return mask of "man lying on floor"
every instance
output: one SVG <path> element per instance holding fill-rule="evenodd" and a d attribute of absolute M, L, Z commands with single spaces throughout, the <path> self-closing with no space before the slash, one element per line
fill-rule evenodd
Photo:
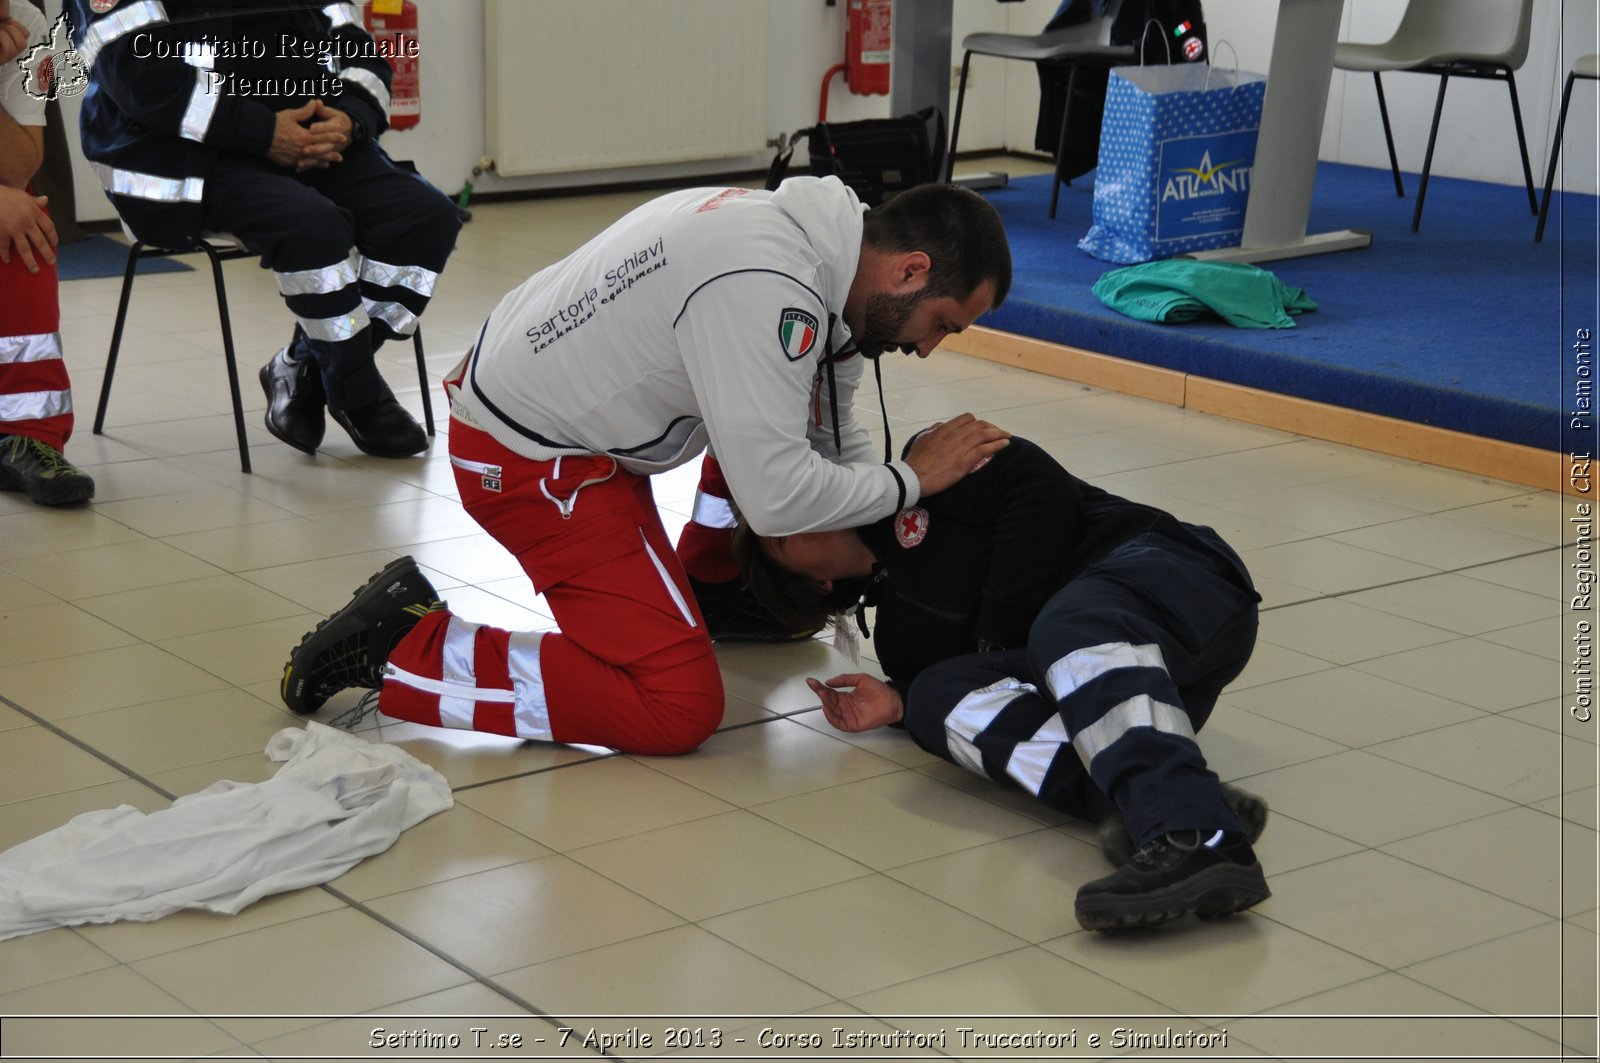
<path fill-rule="evenodd" d="M 1211 529 L 1183 523 L 1164 511 L 1113 496 L 1076 478 L 1036 445 L 1013 435 L 1011 443 L 950 489 L 876 523 L 853 529 L 763 538 L 742 527 L 734 545 L 748 585 L 779 618 L 797 628 L 821 626 L 839 607 L 852 607 L 867 577 L 865 602 L 877 606 L 873 637 L 888 682 L 861 673 L 809 681 L 832 725 L 849 733 L 901 724 L 922 748 L 971 770 L 1022 787 L 1053 808 L 1102 824 L 1100 843 L 1118 871 L 1080 887 L 1075 914 L 1085 929 L 1107 930 L 1160 924 L 1192 913 L 1206 919 L 1243 911 L 1271 895 L 1251 844 L 1260 836 L 1268 812 L 1260 799 L 1222 783 L 1207 766 L 1195 738 L 1224 687 L 1242 672 L 1254 647 L 1259 599 L 1240 558 Z"/>

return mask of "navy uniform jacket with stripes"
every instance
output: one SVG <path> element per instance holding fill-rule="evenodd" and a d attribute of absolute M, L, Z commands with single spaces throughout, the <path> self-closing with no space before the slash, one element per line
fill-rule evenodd
<path fill-rule="evenodd" d="M 356 140 L 375 138 L 386 129 L 392 71 L 365 31 L 356 5 L 285 0 L 260 7 L 182 0 L 67 0 L 74 45 L 91 76 L 80 119 L 83 150 L 119 214 L 139 238 L 165 247 L 189 243 L 200 231 L 205 183 L 214 162 L 222 152 L 265 158 L 272 142 L 277 112 L 317 98 L 351 116 Z"/>
<path fill-rule="evenodd" d="M 1013 436 L 1010 445 L 952 487 L 859 532 L 880 563 L 880 571 L 867 596 L 877 608 L 873 635 L 880 664 L 902 695 L 921 670 L 950 658 L 983 650 L 1025 647 L 1032 624 L 1047 601 L 1080 571 L 1130 539 L 1152 530 L 1211 550 L 1181 522 L 1162 510 L 1121 498 L 1076 478 L 1033 442 Z"/>

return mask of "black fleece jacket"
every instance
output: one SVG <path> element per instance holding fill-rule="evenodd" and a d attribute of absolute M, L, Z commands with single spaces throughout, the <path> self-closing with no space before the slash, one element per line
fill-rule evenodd
<path fill-rule="evenodd" d="M 1155 529 L 1191 542 L 1186 526 L 1164 511 L 1112 495 L 1073 476 L 1047 453 L 1026 439 L 1013 436 L 1009 445 L 952 487 L 859 531 L 881 566 L 866 600 L 877 608 L 873 632 L 879 662 L 902 695 L 920 670 L 945 659 L 982 650 L 1025 646 L 1032 623 L 1048 599 L 1085 567 L 1136 535 Z"/>

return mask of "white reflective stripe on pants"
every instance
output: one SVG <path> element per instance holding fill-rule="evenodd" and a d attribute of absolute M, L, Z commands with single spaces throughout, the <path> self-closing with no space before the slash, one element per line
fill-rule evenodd
<path fill-rule="evenodd" d="M 1120 642 L 1103 644 L 1073 651 L 1051 665 L 1046 674 L 1046 682 L 1052 696 L 1059 702 L 1076 690 L 1099 676 L 1116 669 L 1150 667 L 1165 669 L 1165 663 L 1159 647 L 1153 643 L 1136 646 Z"/>
<path fill-rule="evenodd" d="M 442 651 L 441 672 L 443 681 L 458 689 L 477 690 L 476 669 L 476 636 L 481 626 L 452 615 L 449 621 Z M 477 696 L 465 697 L 458 693 L 440 694 L 439 707 L 440 719 L 443 726 L 461 729 L 473 729 Z"/>
<path fill-rule="evenodd" d="M 1044 784 L 1045 778 L 1055 759 L 1067 745 L 1070 739 L 1060 713 L 1053 714 L 1028 740 L 1016 744 L 1006 766 L 1006 773 L 1027 791 L 1038 796 Z"/>
<path fill-rule="evenodd" d="M 981 753 L 976 745 L 976 739 L 994 720 L 1002 710 L 1019 696 L 1038 692 L 1034 686 L 1013 678 L 1007 678 L 973 691 L 962 698 L 945 718 L 944 725 L 949 750 L 953 758 L 961 765 L 978 774 L 986 774 Z"/>
<path fill-rule="evenodd" d="M 519 737 L 546 741 L 553 740 L 543 676 L 540 651 L 544 632 L 513 632 L 509 637 L 507 658 L 509 675 L 515 692 L 515 725 Z"/>
<path fill-rule="evenodd" d="M 36 362 L 62 359 L 62 350 L 59 332 L 13 336 L 0 336 L 0 365 Z"/>
<path fill-rule="evenodd" d="M 431 296 L 440 274 L 419 265 L 399 265 L 387 263 L 367 257 L 363 262 L 360 273 L 361 279 L 372 284 L 385 287 L 403 287 L 425 297 Z"/>
<path fill-rule="evenodd" d="M 329 266 L 289 271 L 274 271 L 279 293 L 284 296 L 329 294 L 341 291 L 358 281 L 363 258 L 358 251 L 352 249 L 344 260 Z"/>
<path fill-rule="evenodd" d="M 342 342 L 351 338 L 370 326 L 370 321 L 364 310 L 359 308 L 350 313 L 331 318 L 317 319 L 299 317 L 298 320 L 304 333 L 311 339 L 327 342 Z"/>
<path fill-rule="evenodd" d="M 204 195 L 205 180 L 199 177 L 173 178 L 111 167 L 97 162 L 91 162 L 90 167 L 96 174 L 105 190 L 113 194 L 161 202 L 201 202 Z"/>
<path fill-rule="evenodd" d="M 419 324 L 419 317 L 400 303 L 389 301 L 375 301 L 362 297 L 362 309 L 370 320 L 384 321 L 397 336 L 408 336 L 414 333 Z"/>
<path fill-rule="evenodd" d="M 1132 730 L 1138 728 L 1152 728 L 1158 731 L 1183 737 L 1193 742 L 1195 737 L 1191 721 L 1183 710 L 1140 694 L 1118 704 L 1089 726 L 1073 736 L 1072 743 L 1086 767 L 1091 766 L 1094 758 Z"/>
<path fill-rule="evenodd" d="M 70 391 L 41 391 L 0 394 L 0 422 L 15 422 L 27 420 L 40 420 L 69 413 L 73 410 Z"/>
<path fill-rule="evenodd" d="M 553 741 L 543 677 L 540 651 L 544 632 L 511 632 L 507 649 L 507 666 L 512 689 L 479 687 L 476 672 L 476 635 L 482 626 L 451 617 L 441 653 L 442 679 L 432 679 L 390 665 L 385 668 L 385 680 L 438 697 L 441 726 L 460 729 L 474 729 L 476 706 L 481 702 L 512 704 L 518 738 Z"/>

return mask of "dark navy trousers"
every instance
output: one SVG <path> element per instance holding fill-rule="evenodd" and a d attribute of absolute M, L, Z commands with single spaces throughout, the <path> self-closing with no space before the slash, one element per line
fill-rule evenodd
<path fill-rule="evenodd" d="M 363 406 L 382 396 L 385 385 L 374 361 L 376 349 L 388 339 L 412 335 L 462 227 L 454 203 L 414 172 L 395 164 L 379 147 L 367 141 L 348 148 L 343 162 L 298 173 L 259 158 L 223 157 L 206 180 L 204 229 L 234 234 L 271 269 L 301 335 L 293 357 L 313 357 L 320 369 L 329 407 L 339 409 Z"/>
<path fill-rule="evenodd" d="M 1190 528 L 1194 540 L 1153 532 L 1138 536 L 1091 565 L 1053 596 L 1033 623 L 1026 648 L 967 655 L 930 667 L 916 678 L 906 699 L 905 725 L 921 747 L 993 779 L 1021 786 L 1053 808 L 1098 821 L 1114 808 L 1121 811 L 1136 845 L 1175 829 L 1243 830 L 1222 800 L 1218 777 L 1208 768 L 1195 738 L 1224 687 L 1242 672 L 1255 645 L 1258 597 L 1239 558 L 1209 528 Z"/>

